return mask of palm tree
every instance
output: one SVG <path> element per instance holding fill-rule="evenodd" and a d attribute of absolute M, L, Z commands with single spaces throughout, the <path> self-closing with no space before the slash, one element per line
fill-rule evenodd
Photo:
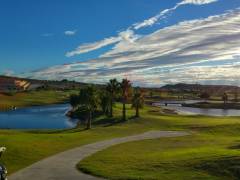
<path fill-rule="evenodd" d="M 112 99 L 109 93 L 110 92 L 104 91 L 102 92 L 101 93 L 100 101 L 100 105 L 102 109 L 102 111 L 105 115 L 109 115 L 109 114 L 111 111 Z"/>
<path fill-rule="evenodd" d="M 122 94 L 122 102 L 123 106 L 122 113 L 122 120 L 125 121 L 126 121 L 126 104 L 128 99 L 129 93 L 130 87 L 131 89 L 131 84 L 129 80 L 125 79 L 123 79 L 121 84 Z"/>
<path fill-rule="evenodd" d="M 110 98 L 110 109 L 109 116 L 112 117 L 113 117 L 113 107 L 117 92 L 119 91 L 120 87 L 120 85 L 118 81 L 116 80 L 118 79 L 111 79 L 107 85 L 106 90 L 108 91 Z"/>
<path fill-rule="evenodd" d="M 144 97 L 142 91 L 141 92 L 140 88 L 137 88 L 134 93 L 132 100 L 132 107 L 136 109 L 136 113 L 135 117 L 139 117 L 139 109 L 143 107 L 144 103 Z"/>
<path fill-rule="evenodd" d="M 89 86 L 89 87 L 82 89 L 81 90 L 79 96 L 79 101 L 81 106 L 88 112 L 87 129 L 91 129 L 92 119 L 93 114 L 96 110 L 98 106 L 99 102 L 98 94 L 96 90 L 93 86 Z"/>
<path fill-rule="evenodd" d="M 222 97 L 222 99 L 224 103 L 224 106 L 225 108 L 228 100 L 228 96 L 226 92 L 225 92 Z"/>
<path fill-rule="evenodd" d="M 72 94 L 70 97 L 70 105 L 72 106 L 73 110 L 73 111 L 78 107 L 79 103 L 79 96 L 75 94 Z"/>

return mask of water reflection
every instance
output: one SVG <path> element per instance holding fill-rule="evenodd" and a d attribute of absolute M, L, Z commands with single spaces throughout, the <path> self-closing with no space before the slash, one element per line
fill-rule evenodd
<path fill-rule="evenodd" d="M 166 107 L 169 109 L 170 109 L 174 110 L 180 114 L 194 115 L 198 115 L 215 116 L 240 116 L 240 110 L 230 109 L 214 109 L 200 108 L 184 107 L 180 104 L 186 103 L 184 104 L 189 104 L 193 103 L 204 102 L 200 100 L 187 100 L 185 101 L 160 101 L 156 103 L 153 104 L 156 106 Z M 167 106 L 166 105 L 167 103 Z"/>

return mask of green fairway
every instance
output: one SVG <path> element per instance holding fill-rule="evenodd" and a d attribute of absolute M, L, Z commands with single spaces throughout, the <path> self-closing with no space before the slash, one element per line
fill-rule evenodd
<path fill-rule="evenodd" d="M 40 90 L 42 91 L 38 91 L 20 92 L 12 95 L 8 95 L 0 94 L 0 110 L 6 110 L 14 106 L 17 107 L 24 107 L 29 106 L 44 105 L 58 103 L 62 103 L 67 101 L 69 99 L 69 95 L 73 93 L 75 93 L 78 91 L 65 91 L 45 90 Z"/>
<path fill-rule="evenodd" d="M 212 136 L 201 136 L 195 135 L 190 137 L 172 138 L 168 138 L 156 140 L 149 140 L 138 142 L 134 142 L 115 146 L 92 156 L 83 161 L 78 165 L 79 169 L 92 174 L 105 177 L 112 179 L 209 179 L 218 179 L 235 178 L 239 177 L 240 154 L 239 149 L 230 148 L 238 144 L 236 139 L 229 139 L 221 138 L 217 139 Z M 225 160 L 225 164 L 220 162 Z"/>
<path fill-rule="evenodd" d="M 187 117 L 181 116 L 157 116 L 157 114 L 145 112 L 142 120 L 139 120 L 145 128 L 152 125 L 154 129 L 160 129 L 183 130 L 193 133 L 191 136 L 172 138 L 166 138 L 155 140 L 147 140 L 138 142 L 134 142 L 117 145 L 87 158 L 78 164 L 78 168 L 87 173 L 112 179 L 185 179 L 238 179 L 240 175 L 240 118 L 231 118 L 203 117 L 191 116 Z"/>
<path fill-rule="evenodd" d="M 94 125 L 92 130 L 88 131 L 84 130 L 85 126 L 81 127 L 78 129 L 65 130 L 53 131 L 29 131 L 7 130 L 0 130 L 0 146 L 4 146 L 7 147 L 7 151 L 4 155 L 2 160 L 6 165 L 10 173 L 14 172 L 44 158 L 62 151 L 75 147 L 106 139 L 111 139 L 111 138 L 136 134 L 146 131 L 146 130 L 150 128 L 142 126 L 142 123 L 136 122 L 131 121 L 127 123 L 119 123 L 121 110 L 120 106 L 115 107 L 115 114 L 119 118 L 109 119 L 106 120 L 104 116 L 100 117 L 94 121 Z M 129 117 L 131 117 L 134 113 L 128 105 Z"/>
<path fill-rule="evenodd" d="M 164 115 L 158 112 L 160 109 L 146 106 L 141 112 L 142 117 L 138 119 L 133 119 L 134 111 L 128 106 L 127 111 L 129 120 L 126 122 L 121 122 L 121 106 L 117 105 L 114 109 L 114 114 L 116 118 L 106 120 L 103 116 L 98 118 L 94 121 L 92 130 L 87 131 L 82 128 L 62 131 L 33 131 L 29 132 L 10 130 L 0 130 L 0 146 L 6 146 L 8 150 L 3 157 L 4 162 L 8 168 L 10 173 L 14 172 L 44 158 L 62 151 L 75 147 L 106 139 L 137 134 L 147 131 L 154 130 L 181 130 L 191 132 L 192 136 L 177 138 L 168 138 L 129 143 L 113 147 L 90 157 L 80 163 L 79 168 L 92 174 L 115 179 L 138 179 L 143 176 L 147 179 L 155 179 L 160 176 L 173 178 L 176 177 L 205 177 L 211 178 L 218 174 L 216 166 L 227 159 L 232 158 L 236 159 L 240 154 L 237 147 L 240 143 L 240 123 L 239 118 L 228 118 Z M 228 171 L 223 175 L 228 177 Z M 229 173 L 233 170 L 230 168 Z"/>

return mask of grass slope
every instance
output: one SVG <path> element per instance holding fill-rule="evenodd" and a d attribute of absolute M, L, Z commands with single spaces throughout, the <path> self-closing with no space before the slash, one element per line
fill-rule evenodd
<path fill-rule="evenodd" d="M 73 93 L 75 93 L 75 91 L 61 91 L 47 90 L 43 90 L 41 91 L 36 91 L 22 92 L 11 95 L 8 95 L 0 94 L 0 110 L 6 110 L 14 106 L 17 107 L 35 106 L 38 105 L 45 105 L 49 104 L 60 103 L 64 102 L 69 99 L 69 95 Z"/>
<path fill-rule="evenodd" d="M 109 179 L 180 179 L 184 180 L 191 179 L 240 179 L 240 118 L 228 118 L 189 116 L 161 116 L 157 113 L 150 113 L 145 110 L 141 120 L 143 127 L 151 127 L 157 129 L 183 130 L 192 132 L 191 136 L 172 138 L 166 138 L 154 140 L 148 140 L 136 142 L 132 142 L 114 146 L 85 159 L 78 164 L 78 168 L 84 172 Z"/>
<path fill-rule="evenodd" d="M 197 116 L 189 116 L 163 115 L 158 112 L 159 108 L 147 107 L 142 111 L 142 117 L 138 119 L 131 119 L 134 113 L 130 106 L 127 107 L 129 121 L 124 123 L 120 121 L 121 113 L 121 106 L 117 105 L 114 110 L 116 119 L 105 119 L 105 117 L 100 117 L 94 121 L 94 125 L 92 130 L 88 131 L 77 129 L 57 131 L 30 131 L 0 130 L 0 146 L 6 146 L 8 149 L 2 160 L 7 165 L 10 174 L 33 163 L 46 157 L 68 149 L 97 141 L 136 134 L 152 130 L 183 130 L 193 132 L 193 136 L 177 138 L 170 138 L 129 143 L 116 146 L 96 154 L 86 159 L 79 164 L 80 169 L 92 174 L 113 179 L 187 179 L 195 178 L 204 179 L 208 178 L 211 179 L 221 177 L 235 177 L 234 172 L 238 172 L 235 167 L 239 163 L 233 164 L 240 154 L 238 148 L 240 144 L 240 123 L 239 118 L 220 118 Z M 224 174 L 219 174 L 217 167 L 220 169 L 220 165 L 226 162 L 231 164 Z M 232 162 L 231 158 L 234 158 Z"/>

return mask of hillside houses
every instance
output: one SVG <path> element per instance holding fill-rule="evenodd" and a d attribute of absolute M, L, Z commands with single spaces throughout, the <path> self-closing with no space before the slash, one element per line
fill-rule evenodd
<path fill-rule="evenodd" d="M 13 91 L 17 91 L 19 92 L 27 90 L 29 91 L 40 90 L 62 90 L 79 89 L 82 87 L 86 86 L 87 84 L 73 81 L 63 80 L 59 81 L 41 80 L 32 79 L 22 78 L 15 77 L 3 76 L 0 75 L 0 93 L 10 92 Z"/>
<path fill-rule="evenodd" d="M 28 88 L 31 84 L 31 83 L 25 80 L 18 79 L 12 78 L 0 77 L 0 92 L 18 91 L 23 91 L 28 89 Z"/>

